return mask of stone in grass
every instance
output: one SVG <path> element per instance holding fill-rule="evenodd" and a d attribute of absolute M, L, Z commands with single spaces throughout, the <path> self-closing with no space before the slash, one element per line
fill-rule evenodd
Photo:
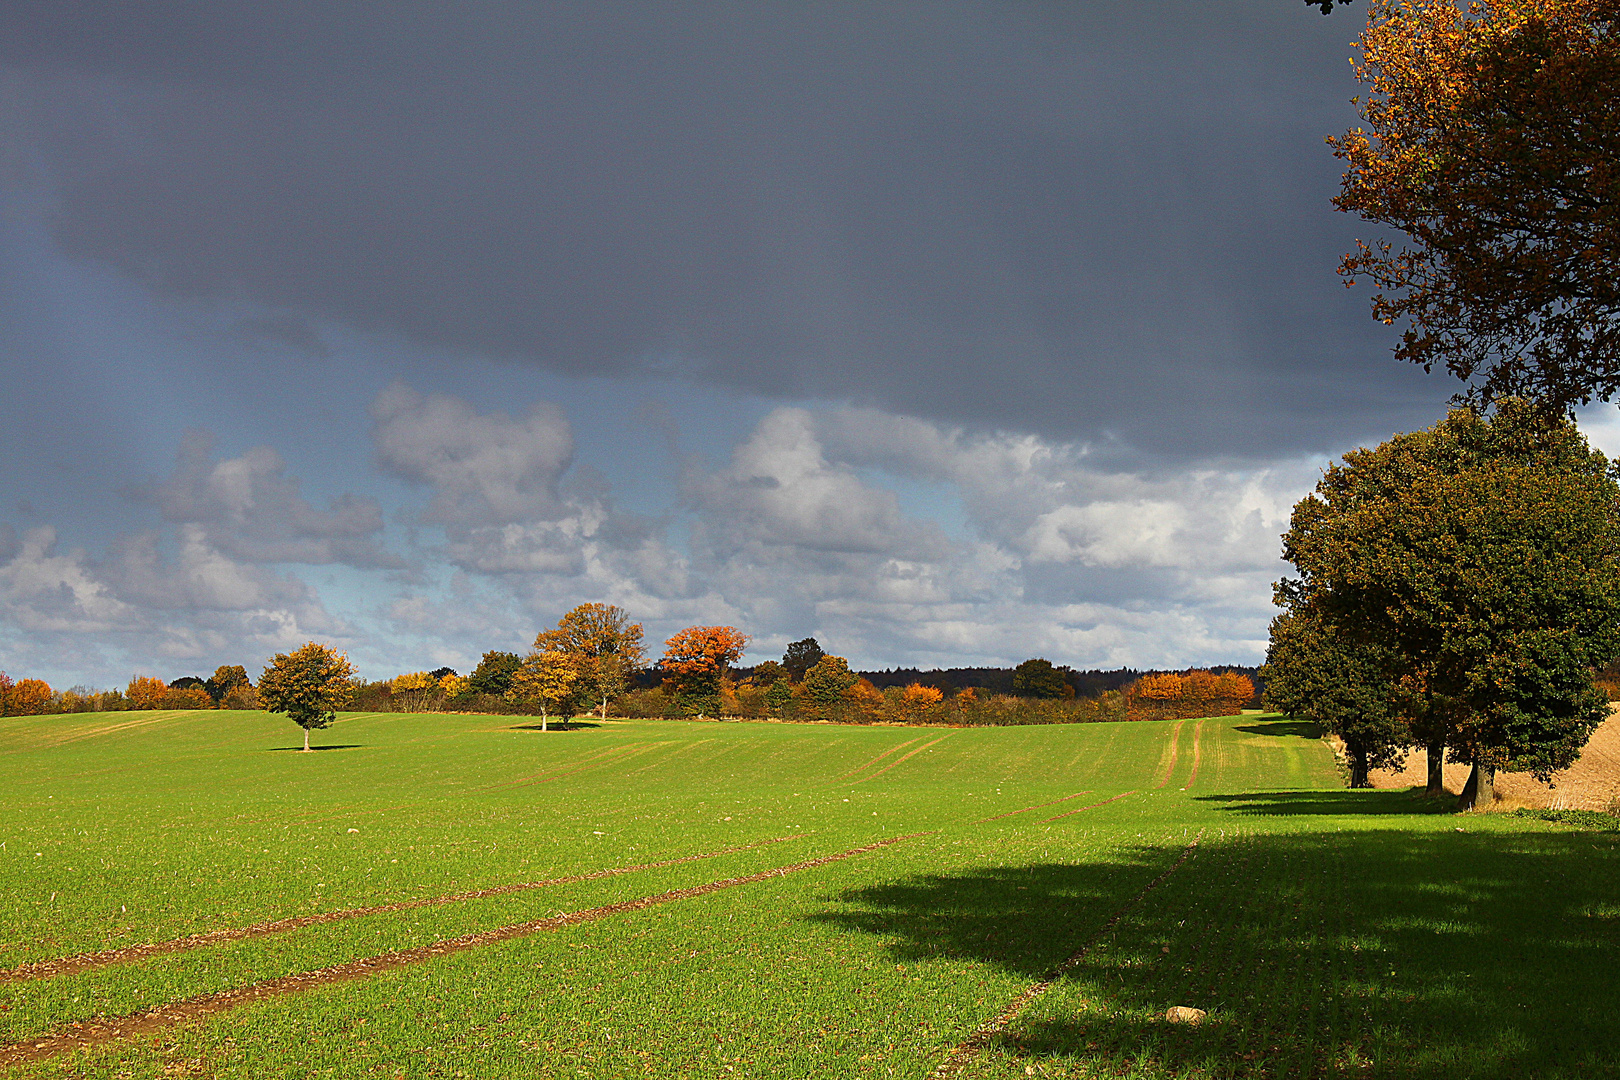
<path fill-rule="evenodd" d="M 1183 1006 L 1173 1006 L 1166 1011 L 1165 1020 L 1169 1022 L 1196 1025 L 1201 1024 L 1206 1018 L 1206 1011 L 1201 1009 Z"/>

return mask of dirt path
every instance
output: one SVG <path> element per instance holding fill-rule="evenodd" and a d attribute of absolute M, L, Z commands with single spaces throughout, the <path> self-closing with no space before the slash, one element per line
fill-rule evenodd
<path fill-rule="evenodd" d="M 874 766 L 888 756 L 920 740 L 924 736 L 918 736 L 884 750 L 866 762 L 840 775 L 834 783 L 844 780 Z"/>
<path fill-rule="evenodd" d="M 83 1023 L 25 1041 L 0 1046 L 0 1068 L 51 1058 L 83 1048 L 142 1037 L 169 1027 L 275 997 L 359 979 L 449 955 L 547 931 L 590 922 L 823 866 L 933 833 L 926 832 L 893 837 L 867 845 L 760 872 L 621 902 L 505 926 L 409 949 L 398 950 L 321 969 L 274 978 L 212 994 L 201 995 L 118 1018 Z"/>
<path fill-rule="evenodd" d="M 175 939 L 22 964 L 7 971 L 0 971 L 0 985 L 49 978 L 181 951 L 366 916 L 454 903 L 594 880 L 714 858 L 803 837 L 787 836 L 707 853 L 544 880 L 498 886 L 447 895 L 291 917 L 238 928 L 228 928 Z"/>
<path fill-rule="evenodd" d="M 1610 717 L 1596 730 L 1574 766 L 1553 776 L 1553 786 L 1540 783 L 1527 773 L 1498 773 L 1496 788 L 1500 806 L 1504 808 L 1519 806 L 1581 809 L 1603 811 L 1620 796 L 1620 713 L 1612 711 Z M 1373 787 L 1387 789 L 1422 787 L 1426 784 L 1426 758 L 1423 750 L 1418 748 L 1408 755 L 1402 770 L 1374 770 L 1369 777 Z M 1448 762 L 1444 767 L 1445 786 L 1453 793 L 1460 791 L 1468 776 L 1469 766 Z"/>
<path fill-rule="evenodd" d="M 1168 868 L 1123 905 L 1071 955 L 1057 965 L 1040 981 L 1030 986 L 1008 1004 L 1000 1013 L 983 1023 L 951 1051 L 947 1058 L 930 1074 L 929 1080 L 942 1080 L 959 1075 L 971 1059 L 1024 1010 L 1028 1005 L 1047 991 L 1055 981 L 1080 963 L 1094 946 L 1157 887 L 1170 877 L 1195 853 L 1197 840 L 1187 845 L 1180 857 Z"/>

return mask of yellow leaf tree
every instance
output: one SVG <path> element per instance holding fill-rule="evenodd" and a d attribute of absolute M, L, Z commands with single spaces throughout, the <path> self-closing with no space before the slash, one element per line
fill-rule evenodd
<path fill-rule="evenodd" d="M 535 650 L 527 657 L 522 666 L 511 676 L 509 688 L 505 696 L 510 701 L 523 707 L 538 708 L 542 721 L 542 731 L 548 730 L 548 713 L 562 710 L 565 705 L 574 698 L 581 680 L 578 668 L 573 658 L 564 652 Z"/>
<path fill-rule="evenodd" d="M 330 646 L 311 642 L 289 654 L 276 654 L 265 669 L 258 686 L 258 694 L 263 707 L 271 712 L 284 713 L 304 730 L 304 751 L 309 751 L 309 730 L 331 726 L 337 711 L 349 703 L 355 669 L 346 656 Z"/>

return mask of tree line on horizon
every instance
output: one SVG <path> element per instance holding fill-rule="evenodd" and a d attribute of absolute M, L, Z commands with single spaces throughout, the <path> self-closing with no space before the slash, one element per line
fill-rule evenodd
<path fill-rule="evenodd" d="M 117 711 L 130 709 L 269 708 L 279 712 L 280 697 L 264 693 L 266 677 L 275 681 L 301 663 L 318 667 L 330 686 L 320 692 L 327 704 L 310 715 L 339 710 L 417 712 L 500 712 L 540 716 L 543 730 L 554 716 L 567 717 L 589 709 L 604 717 L 719 717 L 852 722 L 1006 724 L 1158 719 L 1231 714 L 1256 703 L 1253 670 L 1231 667 L 1180 672 L 1078 671 L 1035 657 L 1015 667 L 853 672 L 844 658 L 826 653 L 814 637 L 792 642 L 780 660 L 738 667 L 749 638 L 734 627 L 688 627 L 667 640 L 663 656 L 649 664 L 644 652 L 642 627 L 616 606 L 582 603 L 538 637 L 527 656 L 492 649 L 466 677 L 449 668 L 401 674 L 386 680 L 362 681 L 335 648 L 314 644 L 271 659 L 257 688 L 241 666 L 220 667 L 212 678 L 185 677 L 168 684 L 149 676 L 134 676 L 126 690 L 53 693 L 41 680 L 25 680 L 27 694 L 15 694 L 0 674 L 0 712 Z"/>

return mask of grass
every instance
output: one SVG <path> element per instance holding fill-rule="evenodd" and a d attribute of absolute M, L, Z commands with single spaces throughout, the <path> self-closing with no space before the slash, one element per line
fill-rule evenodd
<path fill-rule="evenodd" d="M 926 1076 L 990 1017 L 1088 942 L 1084 958 L 963 1065 L 962 1076 L 1207 1076 L 1587 1077 L 1620 1075 L 1620 988 L 1620 835 L 1524 815 L 1455 815 L 1408 792 L 1347 792 L 1315 731 L 1278 718 L 979 729 L 881 728 L 635 721 L 540 733 L 514 717 L 355 714 L 315 738 L 333 749 L 299 755 L 296 727 L 260 713 L 183 712 L 0 718 L 0 969 L 263 922 L 697 856 L 675 865 L 352 918 L 0 986 L 0 1043 L 22 1043 L 159 1005 L 530 920 L 745 876 L 905 835 L 924 834 L 827 864 L 441 956 L 11 1068 L 6 1076 Z M 1111 919 L 1196 841 L 1195 854 L 1105 931 Z M 1168 1025 L 1158 1018 L 1177 1003 L 1209 1011 L 1203 1026 Z"/>

